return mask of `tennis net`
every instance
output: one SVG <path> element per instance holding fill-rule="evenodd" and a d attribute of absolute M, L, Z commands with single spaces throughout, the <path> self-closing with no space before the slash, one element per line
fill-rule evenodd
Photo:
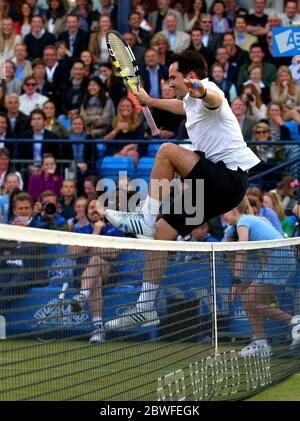
<path fill-rule="evenodd" d="M 0 400 L 130 400 L 187 401 L 244 399 L 283 379 L 300 369 L 300 330 L 296 315 L 300 315 L 300 239 L 241 243 L 210 243 L 151 241 L 67 233 L 4 225 L 0 225 Z M 251 348 L 245 348 L 251 341 L 253 331 L 265 337 L 268 342 L 260 342 Z M 161 281 L 157 290 L 152 291 L 153 281 Z M 137 310 L 137 301 L 148 310 L 143 312 Z M 80 290 L 89 291 L 85 298 L 78 296 Z M 151 286 L 142 290 L 143 279 Z M 244 286 L 252 283 L 252 288 L 245 293 Z"/>

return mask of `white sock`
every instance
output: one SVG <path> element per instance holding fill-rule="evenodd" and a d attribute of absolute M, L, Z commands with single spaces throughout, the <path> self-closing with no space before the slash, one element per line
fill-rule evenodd
<path fill-rule="evenodd" d="M 155 227 L 156 220 L 159 213 L 161 202 L 155 199 L 148 195 L 147 196 L 147 197 L 144 204 L 142 208 L 142 212 L 146 223 L 149 227 Z"/>
<path fill-rule="evenodd" d="M 81 291 L 80 289 L 80 294 L 84 296 L 86 299 L 87 300 L 89 299 L 90 291 L 89 289 L 82 289 Z"/>
<path fill-rule="evenodd" d="M 157 290 L 159 288 L 159 284 L 157 284 L 150 282 L 144 282 L 142 285 L 142 290 L 137 303 L 137 308 L 140 310 L 150 310 L 154 307 L 154 303 Z"/>
<path fill-rule="evenodd" d="M 102 319 L 102 317 L 97 316 L 92 318 L 92 324 L 95 326 L 93 327 L 99 328 L 103 328 Z"/>

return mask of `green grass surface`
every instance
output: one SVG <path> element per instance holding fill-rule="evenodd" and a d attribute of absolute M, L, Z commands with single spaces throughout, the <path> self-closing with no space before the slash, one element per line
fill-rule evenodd
<path fill-rule="evenodd" d="M 42 343 L 36 340 L 11 340 L 0 341 L 0 400 L 145 400 L 157 400 L 158 378 L 180 369 L 185 375 L 185 394 L 187 400 L 199 399 L 210 400 L 244 399 L 254 390 L 260 390 L 260 381 L 265 375 L 264 368 L 254 361 L 251 368 L 243 360 L 235 361 L 233 369 L 230 361 L 233 345 L 227 342 L 220 347 L 220 352 L 224 353 L 227 366 L 217 365 L 217 375 L 214 367 L 213 359 L 205 359 L 214 353 L 209 343 L 175 342 L 147 342 L 125 341 L 120 337 L 92 347 L 86 340 L 63 340 L 46 343 Z M 299 368 L 300 360 L 278 358 L 274 356 L 271 361 L 272 382 L 276 381 L 294 370 L 297 363 Z M 199 395 L 193 395 L 192 379 L 198 381 Z M 172 385 L 173 400 L 176 400 L 176 386 L 174 381 Z M 224 380 L 225 370 L 231 374 Z M 193 366 L 193 377 L 190 376 L 190 366 Z M 165 381 L 165 392 L 169 391 Z M 259 396 L 251 399 L 258 400 Z M 234 384 L 239 386 L 233 389 Z M 178 384 L 182 386 L 181 379 Z M 279 346 L 276 353 L 280 352 Z"/>
<path fill-rule="evenodd" d="M 300 373 L 297 373 L 281 383 L 275 386 L 271 387 L 263 392 L 254 396 L 247 400 L 252 401 L 300 401 Z"/>

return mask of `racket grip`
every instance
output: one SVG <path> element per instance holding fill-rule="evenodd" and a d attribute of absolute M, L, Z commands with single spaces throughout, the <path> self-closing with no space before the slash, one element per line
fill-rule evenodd
<path fill-rule="evenodd" d="M 158 129 L 151 113 L 148 107 L 142 106 L 142 111 L 148 124 L 150 129 L 153 136 L 158 135 L 159 131 L 159 129 Z"/>

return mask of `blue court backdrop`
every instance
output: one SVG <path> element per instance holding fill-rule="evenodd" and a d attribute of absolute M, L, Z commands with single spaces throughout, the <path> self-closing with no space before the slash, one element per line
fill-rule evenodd
<path fill-rule="evenodd" d="M 289 27 L 280 27 L 272 28 L 273 42 L 273 57 L 282 57 L 300 55 L 300 26 L 291 26 Z"/>

